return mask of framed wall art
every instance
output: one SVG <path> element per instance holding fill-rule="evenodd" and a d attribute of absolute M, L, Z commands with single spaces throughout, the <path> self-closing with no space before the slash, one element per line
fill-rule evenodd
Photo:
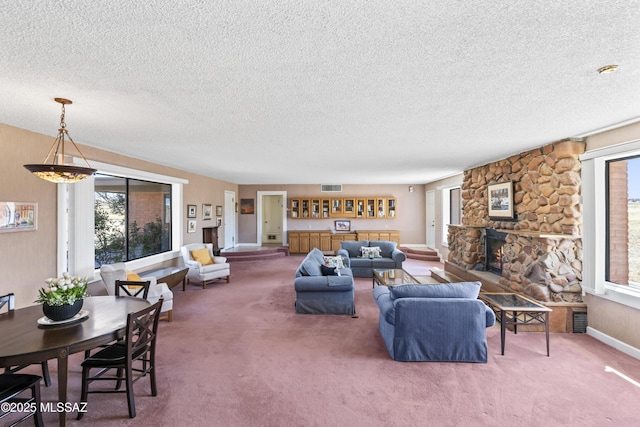
<path fill-rule="evenodd" d="M 187 218 L 196 218 L 197 212 L 197 206 L 188 204 L 187 207 Z"/>
<path fill-rule="evenodd" d="M 37 230 L 37 203 L 1 201 L 0 204 L 0 232 L 33 231 Z"/>
<path fill-rule="evenodd" d="M 243 214 L 253 214 L 255 213 L 254 208 L 254 199 L 241 199 L 240 208 L 240 213 Z"/>
<path fill-rule="evenodd" d="M 187 226 L 187 233 L 195 233 L 196 229 L 196 220 L 189 220 Z"/>
<path fill-rule="evenodd" d="M 212 205 L 210 204 L 203 204 L 202 209 L 203 207 L 203 220 L 211 220 L 212 218 Z"/>
<path fill-rule="evenodd" d="M 223 218 L 219 217 L 217 219 L 217 225 L 219 228 L 222 224 L 222 219 Z"/>
<path fill-rule="evenodd" d="M 513 219 L 514 215 L 513 202 L 513 182 L 509 181 L 505 182 L 487 185 L 488 210 L 490 219 Z"/>
<path fill-rule="evenodd" d="M 223 214 L 223 207 L 218 205 L 217 207 L 216 205 L 216 216 L 221 217 Z"/>
<path fill-rule="evenodd" d="M 335 230 L 338 231 L 350 231 L 350 227 L 351 221 L 347 220 L 336 220 L 335 223 Z"/>

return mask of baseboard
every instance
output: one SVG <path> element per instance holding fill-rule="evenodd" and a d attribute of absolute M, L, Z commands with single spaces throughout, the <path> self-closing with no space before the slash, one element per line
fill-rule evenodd
<path fill-rule="evenodd" d="M 640 360 L 640 349 L 634 347 L 619 340 L 597 330 L 591 327 L 587 327 L 587 334 L 600 341 L 630 356 Z"/>

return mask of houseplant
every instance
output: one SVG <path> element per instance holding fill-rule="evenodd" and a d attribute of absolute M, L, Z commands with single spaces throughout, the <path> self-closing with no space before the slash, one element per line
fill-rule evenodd
<path fill-rule="evenodd" d="M 45 316 L 54 321 L 66 320 L 76 315 L 81 309 L 83 304 L 83 300 L 87 295 L 86 291 L 88 282 L 88 277 L 74 277 L 65 272 L 62 277 L 56 278 L 50 278 L 44 281 L 48 285 L 40 289 L 38 298 L 35 302 L 42 304 L 43 312 Z"/>

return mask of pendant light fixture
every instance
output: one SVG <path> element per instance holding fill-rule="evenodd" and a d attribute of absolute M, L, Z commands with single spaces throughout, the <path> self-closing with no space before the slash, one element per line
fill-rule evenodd
<path fill-rule="evenodd" d="M 82 180 L 94 174 L 97 171 L 91 167 L 86 159 L 72 139 L 66 128 L 65 119 L 65 105 L 72 104 L 72 101 L 62 98 L 54 98 L 54 100 L 62 105 L 62 111 L 60 121 L 60 128 L 57 136 L 47 155 L 43 160 L 41 164 L 28 164 L 23 166 L 38 177 L 56 183 L 74 183 Z M 68 165 L 65 164 L 65 138 L 68 138 L 77 152 L 84 161 L 87 167 Z"/>

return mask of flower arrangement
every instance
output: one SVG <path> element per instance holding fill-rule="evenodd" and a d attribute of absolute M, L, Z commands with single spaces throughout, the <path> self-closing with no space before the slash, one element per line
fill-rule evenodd
<path fill-rule="evenodd" d="M 74 277 L 65 272 L 60 278 L 50 278 L 44 281 L 48 285 L 40 289 L 38 299 L 34 302 L 54 306 L 59 306 L 67 304 L 74 304 L 76 301 L 81 300 L 88 296 L 86 292 L 88 281 L 88 277 Z"/>

